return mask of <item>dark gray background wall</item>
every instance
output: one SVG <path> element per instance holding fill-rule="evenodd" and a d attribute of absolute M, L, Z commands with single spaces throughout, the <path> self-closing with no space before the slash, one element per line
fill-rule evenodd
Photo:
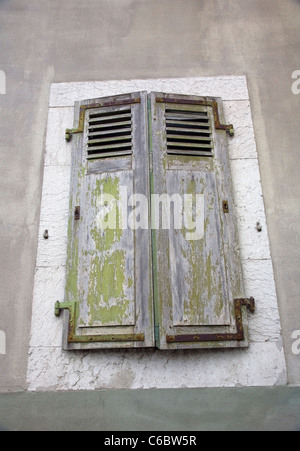
<path fill-rule="evenodd" d="M 0 97 L 0 330 L 5 331 L 7 338 L 7 354 L 0 357 L 0 391 L 25 390 L 32 295 L 42 181 L 42 169 L 50 82 L 59 82 L 138 78 L 208 76 L 246 74 L 248 78 L 263 188 L 283 331 L 290 383 L 300 385 L 300 357 L 291 354 L 292 332 L 300 329 L 299 289 L 300 271 L 300 170 L 299 149 L 300 137 L 299 116 L 300 96 L 292 93 L 292 73 L 300 67 L 300 0 L 294 0 L 127 0 L 30 0 L 0 0 L 0 69 L 6 73 L 7 93 Z"/>

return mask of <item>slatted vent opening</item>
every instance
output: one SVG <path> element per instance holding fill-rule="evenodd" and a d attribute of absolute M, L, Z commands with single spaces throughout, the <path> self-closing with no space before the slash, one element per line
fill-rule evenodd
<path fill-rule="evenodd" d="M 165 114 L 167 138 L 167 153 L 171 155 L 200 156 L 213 156 L 213 145 L 211 125 L 208 113 L 204 111 L 197 111 L 173 109 L 166 108 Z"/>
<path fill-rule="evenodd" d="M 104 112 L 99 112 L 90 113 L 88 124 L 88 146 L 87 151 L 89 160 L 108 157 L 114 157 L 132 154 L 132 115 L 131 108 L 127 108 L 116 111 Z"/>

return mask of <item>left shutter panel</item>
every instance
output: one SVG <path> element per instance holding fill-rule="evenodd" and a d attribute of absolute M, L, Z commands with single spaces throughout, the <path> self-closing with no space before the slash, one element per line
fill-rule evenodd
<path fill-rule="evenodd" d="M 151 245 L 149 228 L 129 227 L 127 219 L 132 211 L 131 203 L 127 200 L 137 193 L 149 198 L 149 166 L 147 132 L 147 93 L 141 92 L 76 103 L 76 117 L 79 118 L 78 129 L 71 131 L 73 144 L 69 226 L 68 237 L 67 279 L 65 301 L 59 308 L 69 310 L 64 341 L 64 349 L 130 348 L 150 347 L 154 345 L 151 264 Z"/>

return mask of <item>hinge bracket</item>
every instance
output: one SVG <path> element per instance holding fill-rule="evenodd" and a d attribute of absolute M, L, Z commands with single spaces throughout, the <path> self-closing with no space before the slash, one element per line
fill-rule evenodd
<path fill-rule="evenodd" d="M 97 103 L 85 105 L 80 106 L 79 120 L 78 127 L 73 129 L 67 129 L 65 133 L 65 138 L 67 142 L 70 142 L 73 134 L 83 133 L 84 129 L 85 114 L 86 110 L 91 109 L 97 109 L 107 107 L 111 107 L 141 103 L 141 99 L 139 98 L 130 98 L 132 99 L 119 100 L 107 102 Z"/>
<path fill-rule="evenodd" d="M 235 333 L 216 333 L 204 334 L 182 335 L 167 335 L 166 339 L 167 343 L 179 343 L 186 342 L 190 343 L 195 342 L 207 342 L 211 341 L 215 342 L 217 341 L 221 342 L 228 341 L 243 341 L 245 337 L 242 316 L 242 306 L 246 306 L 250 312 L 255 313 L 255 301 L 253 297 L 247 299 L 243 298 L 234 300 L 235 310 L 236 330 L 238 331 Z"/>
<path fill-rule="evenodd" d="M 120 334 L 98 335 L 76 335 L 76 326 L 75 324 L 78 307 L 78 302 L 62 302 L 57 301 L 55 304 L 55 316 L 60 317 L 61 310 L 65 309 L 69 311 L 68 332 L 68 343 L 83 343 L 116 342 L 142 342 L 146 339 L 143 333 L 133 334 Z"/>
<path fill-rule="evenodd" d="M 161 97 L 157 97 L 155 102 L 161 103 L 178 104 L 189 105 L 194 105 L 207 106 L 212 107 L 214 116 L 215 128 L 219 130 L 225 130 L 230 136 L 234 136 L 234 127 L 232 124 L 226 125 L 221 123 L 219 114 L 218 103 L 216 99 L 211 97 L 204 97 L 203 100 L 184 99 L 180 98 Z"/>

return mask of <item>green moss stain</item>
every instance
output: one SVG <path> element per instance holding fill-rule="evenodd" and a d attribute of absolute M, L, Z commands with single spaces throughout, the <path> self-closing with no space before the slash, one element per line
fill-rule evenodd
<path fill-rule="evenodd" d="M 92 227 L 90 233 L 90 238 L 94 244 L 94 250 L 90 250 L 88 258 L 89 264 L 88 275 L 87 303 L 89 315 L 89 324 L 114 325 L 120 325 L 128 323 L 130 315 L 130 308 L 133 301 L 132 297 L 134 282 L 133 277 L 126 277 L 126 249 L 120 249 L 121 245 L 121 240 L 124 232 L 120 226 L 121 221 L 120 194 L 120 179 L 114 175 L 107 175 L 107 177 L 96 181 L 92 189 L 91 195 Z"/>
<path fill-rule="evenodd" d="M 129 288 L 133 287 L 134 283 L 134 281 L 132 277 L 129 277 L 128 280 L 128 288 Z"/>
<path fill-rule="evenodd" d="M 213 219 L 213 212 L 215 208 L 214 201 L 214 196 L 207 193 L 205 203 L 204 239 L 186 242 L 184 247 L 182 247 L 182 254 L 186 262 L 186 271 L 184 283 L 186 284 L 185 298 L 183 304 L 183 319 L 185 324 L 211 324 L 214 318 L 217 319 L 223 314 L 224 306 L 224 293 L 222 288 L 221 261 L 221 255 L 217 255 L 217 243 L 213 243 L 213 237 L 211 228 L 215 225 L 209 222 Z M 193 194 L 193 203 L 195 203 L 195 193 L 203 193 L 208 190 L 207 180 L 203 178 L 197 180 L 193 178 L 186 183 L 186 190 L 187 194 Z M 214 250 L 209 246 L 215 246 Z"/>
<path fill-rule="evenodd" d="M 134 313 L 133 303 L 134 299 L 134 278 L 128 276 L 128 257 L 126 249 L 122 249 L 121 241 L 124 232 L 120 226 L 121 222 L 120 193 L 120 179 L 114 174 L 99 177 L 95 176 L 86 177 L 86 166 L 78 168 L 77 188 L 70 203 L 70 214 L 68 228 L 68 249 L 66 295 L 66 301 L 76 301 L 81 304 L 80 313 L 78 320 L 81 325 L 116 325 L 129 324 Z M 115 215 L 113 227 L 101 227 L 101 218 L 105 224 L 110 213 Z M 81 221 L 74 221 L 74 205 L 81 205 Z M 107 209 L 106 198 L 113 200 Z M 112 204 L 115 211 L 111 211 Z"/>
<path fill-rule="evenodd" d="M 118 324 L 122 325 L 128 313 L 130 302 L 127 298 L 125 291 L 132 281 L 128 284 L 125 275 L 125 262 L 126 260 L 125 251 L 120 250 L 116 250 L 108 253 L 101 258 L 97 256 L 93 259 L 90 270 L 88 296 L 88 302 L 90 318 L 90 323 L 93 324 L 98 322 L 104 325 Z"/>
<path fill-rule="evenodd" d="M 69 301 L 74 301 L 78 300 L 78 274 L 79 252 L 79 248 L 78 239 L 75 238 L 72 242 L 72 250 L 67 253 L 72 254 L 68 258 L 68 264 L 66 286 L 66 301 L 71 302 Z"/>
<path fill-rule="evenodd" d="M 120 201 L 120 189 L 119 187 L 120 183 L 119 178 L 108 177 L 105 179 L 96 181 L 96 186 L 93 191 L 92 196 L 92 203 L 96 218 L 94 225 L 91 231 L 91 235 L 95 243 L 96 249 L 100 252 L 110 249 L 112 245 L 120 241 L 122 237 L 123 231 L 119 226 L 120 222 L 122 221 L 121 214 L 121 208 L 118 208 Z M 100 209 L 106 208 L 105 202 L 103 202 L 107 196 L 109 204 L 109 209 L 107 214 L 97 218 L 100 213 Z"/>
<path fill-rule="evenodd" d="M 67 260 L 67 272 L 65 296 L 67 302 L 75 302 L 78 298 L 78 274 L 79 252 L 79 242 L 74 230 L 73 231 L 72 198 L 70 201 L 70 214 L 68 224 L 68 237 Z"/>
<path fill-rule="evenodd" d="M 211 252 L 204 258 L 202 251 L 197 243 L 192 241 L 189 256 L 189 267 L 186 278 L 186 283 L 189 288 L 187 298 L 184 303 L 184 316 L 193 324 L 209 324 L 212 318 L 218 318 L 221 314 L 224 308 L 222 287 L 219 264 L 213 264 Z"/>
<path fill-rule="evenodd" d="M 187 287 L 189 287 L 187 297 L 184 304 L 184 316 L 191 324 L 195 323 L 204 322 L 203 296 L 206 290 L 206 286 L 207 282 L 204 278 L 205 270 L 205 263 L 203 260 L 203 253 L 204 249 L 203 242 L 193 241 L 188 243 L 189 250 L 186 253 L 188 257 L 188 269 L 185 282 Z"/>
<path fill-rule="evenodd" d="M 86 173 L 86 165 L 81 164 L 78 168 L 76 184 L 77 182 L 76 190 L 73 196 L 70 197 L 69 208 L 68 235 L 67 262 L 67 272 L 65 296 L 67 302 L 77 302 L 80 298 L 78 283 L 78 277 L 80 254 L 78 233 L 79 221 L 74 223 L 74 212 L 75 206 L 80 205 L 80 195 Z"/>

